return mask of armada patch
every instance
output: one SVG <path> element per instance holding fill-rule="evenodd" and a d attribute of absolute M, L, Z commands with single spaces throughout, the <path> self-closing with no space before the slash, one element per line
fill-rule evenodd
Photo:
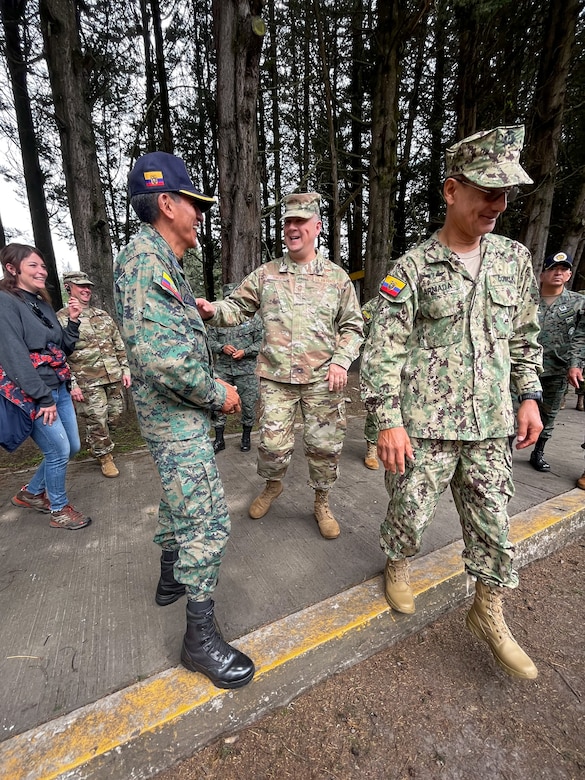
<path fill-rule="evenodd" d="M 147 188 L 152 188 L 157 187 L 164 186 L 164 179 L 162 171 L 147 171 L 143 174 L 145 182 Z"/>
<path fill-rule="evenodd" d="M 168 291 L 176 298 L 183 303 L 181 295 L 179 291 L 175 285 L 171 277 L 165 272 L 162 275 L 160 283 L 162 287 Z"/>
<path fill-rule="evenodd" d="M 406 282 L 403 281 L 391 275 L 387 275 L 381 284 L 380 288 L 380 292 L 385 293 L 393 297 L 397 297 L 400 293 L 406 286 Z"/>

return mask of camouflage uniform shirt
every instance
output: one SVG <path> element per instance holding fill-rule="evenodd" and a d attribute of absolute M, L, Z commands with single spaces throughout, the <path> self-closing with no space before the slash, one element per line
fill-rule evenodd
<path fill-rule="evenodd" d="M 541 329 L 538 339 L 543 348 L 543 376 L 565 375 L 568 369 L 574 367 L 582 367 L 585 362 L 585 296 L 564 289 L 560 296 L 549 306 L 541 299 L 538 311 L 538 316 Z"/>
<path fill-rule="evenodd" d="M 122 381 L 123 376 L 131 376 L 122 339 L 114 321 L 106 311 L 89 306 L 81 311 L 80 318 L 80 336 L 73 353 L 67 360 L 73 374 L 72 381 L 73 386 L 78 385 L 82 391 L 101 385 L 118 383 Z M 68 321 L 68 308 L 63 308 L 56 314 L 64 328 Z"/>
<path fill-rule="evenodd" d="M 240 325 L 228 328 L 208 327 L 208 335 L 210 347 L 215 356 L 215 367 L 220 376 L 226 374 L 236 376 L 254 374 L 256 366 L 256 358 L 259 352 L 262 341 L 263 330 L 261 319 L 257 315 Z M 244 357 L 239 360 L 234 360 L 232 356 L 223 352 L 223 347 L 227 344 L 232 344 L 238 349 L 244 350 Z"/>
<path fill-rule="evenodd" d="M 286 255 L 280 259 L 266 263 L 250 273 L 225 301 L 215 302 L 216 314 L 207 322 L 212 326 L 225 327 L 239 324 L 259 310 L 264 330 L 264 341 L 258 357 L 256 371 L 259 376 L 279 383 L 298 384 L 310 384 L 324 379 L 330 364 L 334 363 L 347 369 L 358 355 L 362 339 L 363 320 L 354 287 L 345 271 L 318 252 L 316 258 L 305 264 L 297 264 Z"/>
<path fill-rule="evenodd" d="M 208 345 L 206 330 L 197 310 L 193 294 L 169 245 L 152 226 L 143 224 L 138 233 L 118 255 L 114 268 L 116 314 L 125 344 L 133 381 L 132 388 L 142 432 L 145 438 L 154 441 L 187 440 L 209 429 L 208 417 L 211 410 L 220 410 L 226 399 L 226 389 L 214 379 L 212 355 Z"/>
<path fill-rule="evenodd" d="M 404 425 L 410 436 L 431 439 L 472 441 L 511 435 L 515 429 L 510 388 L 511 380 L 519 394 L 540 391 L 541 349 L 537 341 L 538 331 L 537 311 L 539 297 L 528 251 L 522 244 L 490 233 L 481 239 L 481 267 L 477 280 L 473 280 L 457 256 L 439 242 L 435 235 L 400 258 L 382 285 L 379 304 L 362 358 L 362 395 L 367 409 L 376 413 L 381 430 Z"/>

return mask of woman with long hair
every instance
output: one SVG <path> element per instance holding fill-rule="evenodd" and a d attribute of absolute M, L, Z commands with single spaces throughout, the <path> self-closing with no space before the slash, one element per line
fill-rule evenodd
<path fill-rule="evenodd" d="M 73 531 L 86 526 L 92 521 L 69 503 L 65 486 L 67 466 L 71 456 L 80 450 L 80 441 L 74 408 L 70 395 L 70 373 L 65 359 L 73 350 L 79 335 L 80 302 L 74 298 L 69 298 L 69 320 L 65 328 L 61 326 L 51 306 L 46 287 L 47 269 L 41 253 L 36 247 L 12 243 L 0 250 L 0 261 L 4 275 L 0 282 L 0 375 L 2 379 L 2 391 L 5 396 L 23 398 L 34 405 L 34 418 L 31 436 L 43 454 L 44 458 L 31 480 L 11 499 L 14 505 L 50 514 L 49 526 Z"/>

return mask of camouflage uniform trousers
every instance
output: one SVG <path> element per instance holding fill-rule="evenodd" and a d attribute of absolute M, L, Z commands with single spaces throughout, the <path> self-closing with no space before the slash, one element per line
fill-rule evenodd
<path fill-rule="evenodd" d="M 509 525 L 507 506 L 514 492 L 512 477 L 512 457 L 507 437 L 469 442 L 411 438 L 415 456 L 414 462 L 408 461 L 404 476 L 386 471 L 385 482 L 389 497 L 388 511 L 380 530 L 380 545 L 390 560 L 416 554 L 420 548 L 423 534 L 433 518 L 439 498 L 449 484 L 460 519 L 464 544 L 462 556 L 467 572 L 487 584 L 512 588 L 518 586 L 518 575 L 513 569 L 514 546 L 508 541 Z"/>
<path fill-rule="evenodd" d="M 260 378 L 260 404 L 261 410 L 257 468 L 257 473 L 266 480 L 283 480 L 294 450 L 294 426 L 297 409 L 300 409 L 303 420 L 303 445 L 309 468 L 309 485 L 316 490 L 329 490 L 337 479 L 339 463 L 347 426 L 344 394 L 330 392 L 326 381 L 298 385 L 275 382 Z"/>
<path fill-rule="evenodd" d="M 242 409 L 241 416 L 242 426 L 246 426 L 252 428 L 256 422 L 256 407 L 259 396 L 259 392 L 258 379 L 255 374 L 246 374 L 234 375 L 229 372 L 225 372 L 216 370 L 216 376 L 237 387 L 238 394 L 240 395 Z M 226 423 L 226 416 L 218 411 L 215 415 L 214 425 L 218 427 L 224 427 Z"/>
<path fill-rule="evenodd" d="M 187 586 L 187 595 L 190 600 L 203 601 L 212 595 L 216 587 L 220 564 L 228 541 L 231 525 L 222 482 L 216 464 L 210 438 L 206 435 L 185 440 L 167 442 L 146 440 L 159 472 L 164 494 L 159 507 L 158 524 L 154 538 L 155 543 L 168 550 L 179 550 L 179 558 L 174 567 L 175 579 Z"/>
<path fill-rule="evenodd" d="M 543 394 L 543 401 L 538 403 L 542 424 L 544 426 L 539 438 L 546 440 L 551 438 L 556 417 L 560 409 L 565 394 L 568 388 L 568 382 L 565 375 L 559 376 L 542 376 L 541 374 L 540 378 Z"/>
<path fill-rule="evenodd" d="M 97 458 L 109 453 L 115 448 L 110 433 L 110 426 L 114 426 L 124 411 L 125 402 L 122 382 L 117 382 L 83 389 L 84 402 L 75 402 L 76 411 L 84 420 L 86 427 L 86 443 L 92 455 Z"/>
<path fill-rule="evenodd" d="M 364 438 L 368 443 L 377 444 L 379 431 L 376 416 L 368 412 L 366 415 L 364 430 Z"/>

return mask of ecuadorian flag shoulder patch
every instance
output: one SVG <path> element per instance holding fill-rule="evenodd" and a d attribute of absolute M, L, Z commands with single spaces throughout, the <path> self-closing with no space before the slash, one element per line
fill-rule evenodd
<path fill-rule="evenodd" d="M 166 290 L 172 294 L 177 299 L 182 302 L 182 297 L 180 293 L 169 274 L 163 271 L 160 281 L 160 285 Z"/>
<path fill-rule="evenodd" d="M 397 297 L 406 286 L 406 282 L 392 275 L 387 275 L 380 285 L 380 292 L 384 293 L 392 297 Z"/>

